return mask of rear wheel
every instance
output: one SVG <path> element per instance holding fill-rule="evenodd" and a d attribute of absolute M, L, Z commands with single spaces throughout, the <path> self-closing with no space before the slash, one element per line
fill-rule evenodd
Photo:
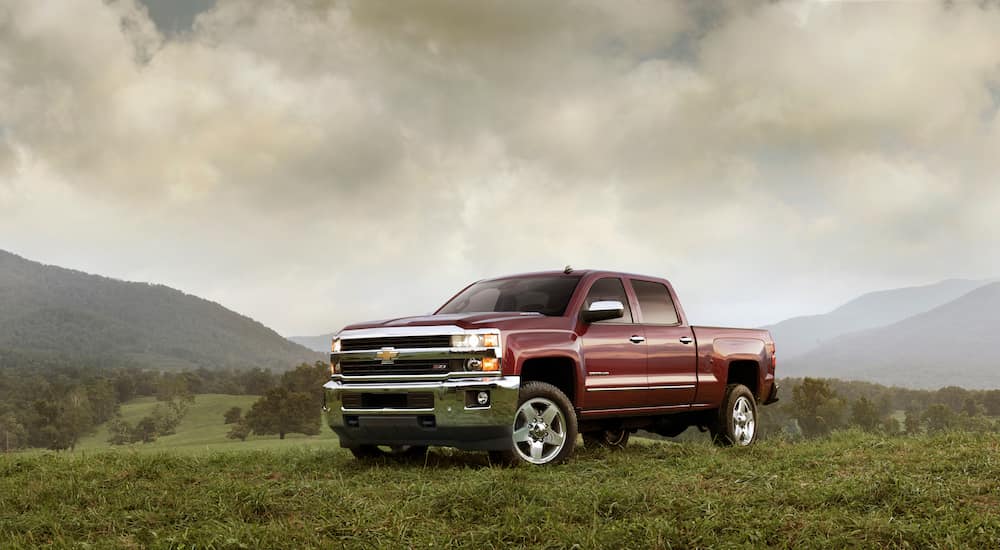
<path fill-rule="evenodd" d="M 363 445 L 349 449 L 355 457 L 360 460 L 368 460 L 380 458 L 390 458 L 402 460 L 410 460 L 422 458 L 427 454 L 428 446 L 387 446 Z"/>
<path fill-rule="evenodd" d="M 583 433 L 583 438 L 585 446 L 589 448 L 605 448 L 620 449 L 625 448 L 629 440 L 630 432 L 626 429 L 620 428 L 618 429 L 611 429 L 591 431 Z"/>
<path fill-rule="evenodd" d="M 727 385 L 725 397 L 716 417 L 709 427 L 714 443 L 721 446 L 748 446 L 753 444 L 757 437 L 757 405 L 753 394 L 747 387 L 741 384 Z"/>
<path fill-rule="evenodd" d="M 562 462 L 572 454 L 575 447 L 577 435 L 577 421 L 572 404 L 563 392 L 551 384 L 540 382 L 527 382 L 521 388 L 519 394 L 519 406 L 514 416 L 510 449 L 490 452 L 491 463 L 514 464 L 524 463 L 542 465 Z"/>

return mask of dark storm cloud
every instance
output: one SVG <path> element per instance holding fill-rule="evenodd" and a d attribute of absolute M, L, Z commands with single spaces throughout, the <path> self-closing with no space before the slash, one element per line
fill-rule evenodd
<path fill-rule="evenodd" d="M 569 2 L 358 2 L 221 0 L 217 4 L 109 2 L 16 0 L 0 9 L 0 224 L 9 247 L 29 256 L 125 277 L 166 282 L 223 302 L 290 333 L 330 331 L 348 320 L 430 310 L 464 281 L 498 273 L 556 267 L 568 263 L 664 273 L 684 290 L 690 312 L 703 321 L 758 323 L 820 309 L 863 290 L 954 276 L 994 276 L 1000 269 L 996 243 L 1000 130 L 995 91 L 1000 78 L 1000 8 L 926 3 Z"/>

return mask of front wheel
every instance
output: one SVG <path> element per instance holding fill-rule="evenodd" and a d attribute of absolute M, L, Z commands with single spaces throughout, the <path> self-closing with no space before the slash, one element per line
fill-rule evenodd
<path fill-rule="evenodd" d="M 512 436 L 509 449 L 490 453 L 491 461 L 506 464 L 526 463 L 539 465 L 560 463 L 569 457 L 574 451 L 577 435 L 577 420 L 572 404 L 563 392 L 553 385 L 541 382 L 528 382 L 521 386 L 519 394 L 519 405 L 513 419 Z"/>
<path fill-rule="evenodd" d="M 757 437 L 757 405 L 753 394 L 746 386 L 739 384 L 727 385 L 725 397 L 716 417 L 709 427 L 714 443 L 720 446 L 748 446 L 754 443 Z"/>

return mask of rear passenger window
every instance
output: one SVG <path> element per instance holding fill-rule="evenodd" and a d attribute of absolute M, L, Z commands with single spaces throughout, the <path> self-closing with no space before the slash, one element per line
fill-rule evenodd
<path fill-rule="evenodd" d="M 629 301 L 622 281 L 618 278 L 601 278 L 592 285 L 584 304 L 584 309 L 588 309 L 592 303 L 600 301 L 620 301 L 624 306 L 624 312 L 623 317 L 607 321 L 600 321 L 599 323 L 633 323 L 634 321 L 629 305 Z"/>
<path fill-rule="evenodd" d="M 667 287 L 660 283 L 645 281 L 631 280 L 636 295 L 642 316 L 643 323 L 650 324 L 674 325 L 679 323 L 678 316 Z"/>

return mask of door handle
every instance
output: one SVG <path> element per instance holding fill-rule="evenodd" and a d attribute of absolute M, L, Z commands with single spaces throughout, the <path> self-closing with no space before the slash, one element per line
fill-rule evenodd
<path fill-rule="evenodd" d="M 689 344 L 693 342 L 693 338 L 686 336 L 684 336 L 679 339 L 679 343 L 685 344 Z"/>
<path fill-rule="evenodd" d="M 629 341 L 635 344 L 639 344 L 645 342 L 646 339 L 642 336 L 637 335 L 633 335 L 633 336 L 629 338 Z"/>

